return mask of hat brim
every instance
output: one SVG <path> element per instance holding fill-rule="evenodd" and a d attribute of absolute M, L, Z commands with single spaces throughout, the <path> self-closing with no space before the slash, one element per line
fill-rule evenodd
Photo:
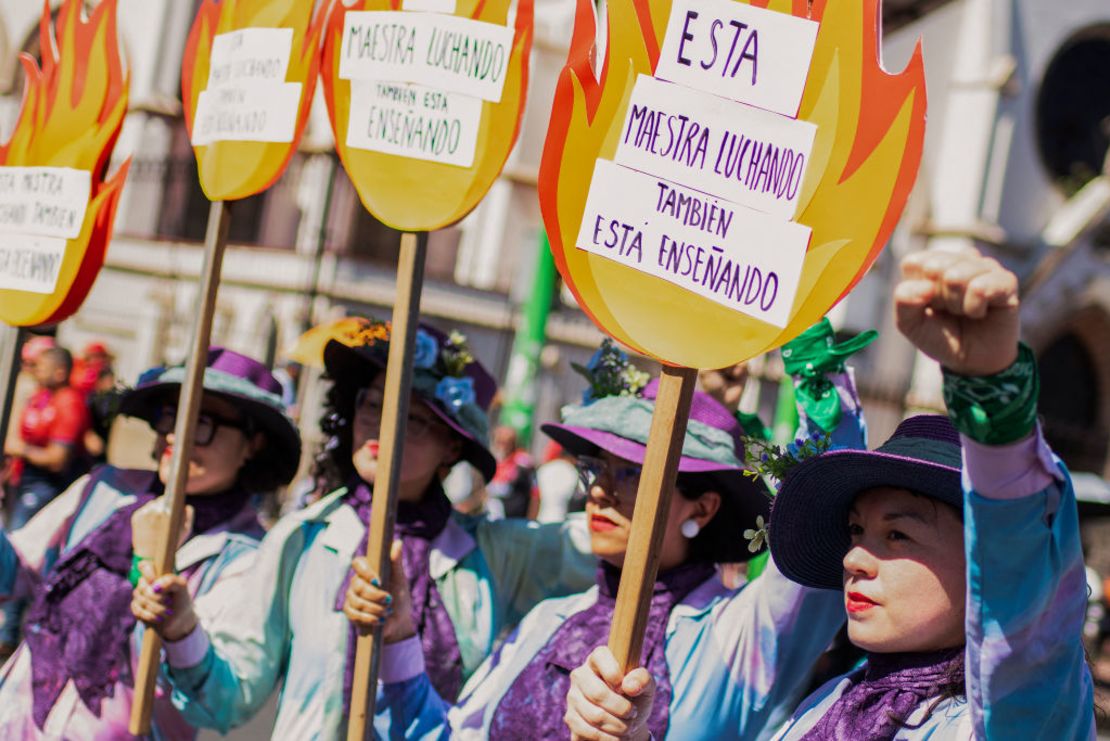
<path fill-rule="evenodd" d="M 205 388 L 204 393 L 223 399 L 242 410 L 259 424 L 267 438 L 267 449 L 261 453 L 272 461 L 282 485 L 287 485 L 295 476 L 299 465 L 302 447 L 299 433 L 289 418 L 279 410 L 265 403 L 226 392 Z M 140 418 L 152 425 L 163 404 L 170 402 L 176 405 L 180 392 L 181 384 L 177 382 L 156 382 L 128 391 L 121 400 L 119 413 Z"/>
<path fill-rule="evenodd" d="M 645 445 L 610 432 L 590 428 L 552 423 L 548 423 L 541 426 L 542 431 L 574 455 L 594 455 L 601 449 L 621 458 L 642 465 L 646 454 Z M 688 456 L 681 456 L 678 469 L 680 473 L 705 473 L 739 471 L 734 467 L 721 463 Z"/>
<path fill-rule="evenodd" d="M 875 451 L 853 450 L 834 450 L 804 461 L 788 474 L 773 501 L 769 529 L 770 550 L 777 567 L 791 580 L 808 587 L 837 590 L 843 589 L 843 560 L 849 549 L 848 517 L 852 504 L 859 493 L 875 487 L 890 487 L 908 490 L 962 509 L 961 469 L 913 458 Z"/>
<path fill-rule="evenodd" d="M 385 370 L 385 364 L 374 358 L 336 340 L 331 340 L 324 348 L 324 362 L 327 373 L 334 381 L 342 383 L 351 382 L 362 385 L 370 384 L 376 375 Z M 419 398 L 427 409 L 459 436 L 462 443 L 462 459 L 470 463 L 480 472 L 487 483 L 492 479 L 496 471 L 496 460 L 483 442 L 478 440 L 450 416 L 437 404 L 415 389 L 413 393 Z"/>

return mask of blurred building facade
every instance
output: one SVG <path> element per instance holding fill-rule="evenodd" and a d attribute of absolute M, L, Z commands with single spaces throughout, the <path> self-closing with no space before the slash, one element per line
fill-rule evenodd
<path fill-rule="evenodd" d="M 930 109 L 924 161 L 916 190 L 889 248 L 857 290 L 832 312 L 835 325 L 847 334 L 877 326 L 884 336 L 858 360 L 858 377 L 869 407 L 874 443 L 886 435 L 909 409 L 939 404 L 939 379 L 931 366 L 918 360 L 892 327 L 889 293 L 899 257 L 913 250 L 978 245 L 1017 271 L 1024 285 L 1027 339 L 1042 358 L 1045 425 L 1054 444 L 1075 467 L 1104 474 L 1110 472 L 1110 179 L 1104 166 L 1110 134 L 1110 5 L 1100 0 L 886 0 L 884 55 L 888 69 L 900 69 L 920 36 L 924 45 Z M 180 58 L 198 0 L 119 0 L 121 40 L 131 65 L 131 108 L 114 158 L 134 157 L 105 268 L 83 309 L 58 330 L 62 340 L 75 346 L 92 336 L 109 339 L 118 353 L 121 377 L 132 380 L 147 365 L 181 360 L 191 325 L 208 205 L 196 182 L 195 166 L 180 113 Z M 389 314 L 398 235 L 366 214 L 333 153 L 325 109 L 318 97 L 304 145 L 281 180 L 265 194 L 237 203 L 213 333 L 214 341 L 273 360 L 310 324 L 347 313 Z M 459 225 L 429 235 L 424 314 L 434 322 L 463 328 L 492 370 L 503 378 L 539 247 L 541 228 L 535 183 L 557 73 L 563 64 L 573 20 L 573 0 L 536 0 L 536 32 L 531 87 L 521 139 L 503 175 L 477 210 Z M 564 291 L 556 290 L 538 391 L 537 418 L 550 419 L 582 386 L 568 366 L 586 359 L 601 336 Z M 0 137 L 10 128 L 23 86 L 16 53 L 37 51 L 39 3 L 0 0 Z M 743 403 L 769 417 L 774 408 L 781 365 L 774 356 L 753 363 L 757 380 Z"/>

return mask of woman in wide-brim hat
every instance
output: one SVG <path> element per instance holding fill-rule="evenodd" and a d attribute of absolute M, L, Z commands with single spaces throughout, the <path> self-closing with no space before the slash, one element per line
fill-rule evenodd
<path fill-rule="evenodd" d="M 224 731 L 248 720 L 280 684 L 274 738 L 337 738 L 345 734 L 353 676 L 357 626 L 365 622 L 356 593 L 375 579 L 364 559 L 373 486 L 376 476 L 390 325 L 366 319 L 342 341 L 327 342 L 322 353 L 331 385 L 321 426 L 328 437 L 315 471 L 330 493 L 306 509 L 283 518 L 266 537 L 254 568 L 226 586 L 227 612 L 218 620 L 179 622 L 172 616 L 153 624 L 167 639 L 167 667 L 182 711 L 197 723 Z M 580 590 L 593 576 L 583 521 L 544 526 L 521 520 L 494 521 L 454 514 L 440 483 L 459 460 L 470 462 L 488 481 L 495 463 L 486 445 L 488 410 L 495 391 L 495 381 L 470 352 L 464 337 L 421 325 L 416 334 L 413 382 L 401 464 L 395 537 L 415 602 L 420 637 L 415 649 L 430 668 L 436 688 L 450 698 L 491 650 L 495 641 L 541 599 Z M 389 703 L 378 702 L 381 713 L 389 714 Z M 159 597 L 165 605 L 174 601 L 163 592 Z"/>
<path fill-rule="evenodd" d="M 146 420 L 158 434 L 154 453 L 157 471 L 125 470 L 105 464 L 79 480 L 22 528 L 9 536 L 0 531 L 0 598 L 31 597 L 24 642 L 0 672 L 0 738 L 124 738 L 131 710 L 132 685 L 141 632 L 129 607 L 137 558 L 151 556 L 156 546 L 141 535 L 166 518 L 158 498 L 169 478 L 177 400 L 184 368 L 156 369 L 122 399 L 122 412 Z M 298 432 L 283 411 L 277 381 L 255 360 L 226 349 L 212 348 L 209 352 L 195 442 L 186 484 L 187 528 L 176 561 L 182 588 L 198 598 L 198 609 L 220 609 L 218 604 L 206 604 L 206 597 L 225 575 L 248 564 L 262 535 L 255 499 L 290 481 L 301 450 Z M 167 686 L 161 686 L 153 707 L 154 734 L 159 738 L 192 739 L 197 731 L 169 703 Z"/>
<path fill-rule="evenodd" d="M 848 622 L 848 638 L 868 656 L 862 667 L 828 682 L 802 704 L 776 739 L 817 741 L 840 739 L 1094 739 L 1093 685 L 1082 642 L 1087 593 L 1075 498 L 1066 468 L 1047 447 L 1036 420 L 1038 387 L 1036 361 L 1030 349 L 1019 344 L 1017 278 L 994 261 L 977 255 L 928 252 L 906 258 L 894 299 L 899 327 L 917 348 L 942 364 L 948 416 L 924 415 L 909 418 L 875 451 L 833 451 L 802 463 L 787 476 L 773 507 L 770 532 L 771 553 L 784 574 L 797 583 L 840 596 Z"/>
<path fill-rule="evenodd" d="M 737 418 L 704 392 L 694 393 L 673 496 L 659 552 L 659 574 L 653 590 L 644 638 L 643 661 L 658 681 L 654 710 L 644 719 L 655 738 L 689 739 L 754 738 L 788 713 L 802 692 L 811 667 L 841 625 L 837 596 L 798 586 L 784 579 L 773 566 L 756 581 L 736 590 L 724 587 L 714 564 L 746 561 L 761 549 L 763 523 L 771 501 L 764 484 L 744 473 L 740 423 Z M 397 612 L 384 624 L 388 640 L 396 640 L 388 671 L 397 682 L 386 686 L 387 698 L 412 712 L 403 727 L 441 728 L 443 732 L 497 739 L 565 737 L 570 672 L 607 644 L 658 386 L 654 381 L 642 388 L 646 376 L 637 372 L 619 351 L 607 343 L 587 368 L 592 385 L 583 404 L 563 410 L 563 423 L 544 425 L 545 432 L 575 455 L 586 491 L 592 550 L 598 558 L 597 584 L 585 593 L 540 604 L 466 686 L 460 703 L 448 711 L 430 691 L 417 663 L 404 663 L 406 595 L 396 595 Z M 859 430 L 858 419 L 849 413 L 842 422 Z"/>

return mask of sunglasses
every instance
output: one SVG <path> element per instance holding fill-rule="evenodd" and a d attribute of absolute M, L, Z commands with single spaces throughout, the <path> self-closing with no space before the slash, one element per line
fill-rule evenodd
<path fill-rule="evenodd" d="M 381 419 L 384 400 L 384 395 L 381 390 L 373 388 L 362 388 L 356 393 L 355 404 L 356 415 L 360 416 L 366 421 L 372 423 L 380 423 Z M 437 419 L 410 411 L 406 422 L 405 435 L 406 439 L 416 442 L 426 439 L 433 431 L 444 427 Z"/>
<path fill-rule="evenodd" d="M 594 486 L 599 486 L 620 501 L 632 501 L 636 497 L 642 468 L 636 464 L 612 465 L 602 458 L 585 455 L 577 456 L 576 465 L 581 492 L 588 495 Z M 603 480 L 609 483 L 611 487 L 601 486 Z"/>
<path fill-rule="evenodd" d="M 245 435 L 250 436 L 253 430 L 253 426 L 249 418 L 237 420 L 221 417 L 212 413 L 202 412 L 198 415 L 194 433 L 194 445 L 203 447 L 211 444 L 219 428 L 223 427 L 241 430 Z M 160 435 L 167 435 L 175 431 L 177 409 L 172 407 L 167 407 L 162 410 L 152 426 L 156 433 Z"/>

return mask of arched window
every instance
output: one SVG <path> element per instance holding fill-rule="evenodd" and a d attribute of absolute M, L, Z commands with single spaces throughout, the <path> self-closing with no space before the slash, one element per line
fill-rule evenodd
<path fill-rule="evenodd" d="M 1110 142 L 1110 23 L 1086 29 L 1075 35 L 1062 46 L 1046 70 L 1037 99 L 1037 137 L 1041 156 L 1051 176 L 1070 195 L 1103 171 Z"/>
<path fill-rule="evenodd" d="M 1042 416 L 1045 436 L 1055 451 L 1072 469 L 1101 473 L 1105 467 L 1110 434 L 1101 418 L 1107 390 L 1101 387 L 1098 369 L 1087 344 L 1075 334 L 1067 332 L 1053 342 L 1041 353 L 1038 361 L 1041 375 L 1041 389 L 1039 409 Z"/>

